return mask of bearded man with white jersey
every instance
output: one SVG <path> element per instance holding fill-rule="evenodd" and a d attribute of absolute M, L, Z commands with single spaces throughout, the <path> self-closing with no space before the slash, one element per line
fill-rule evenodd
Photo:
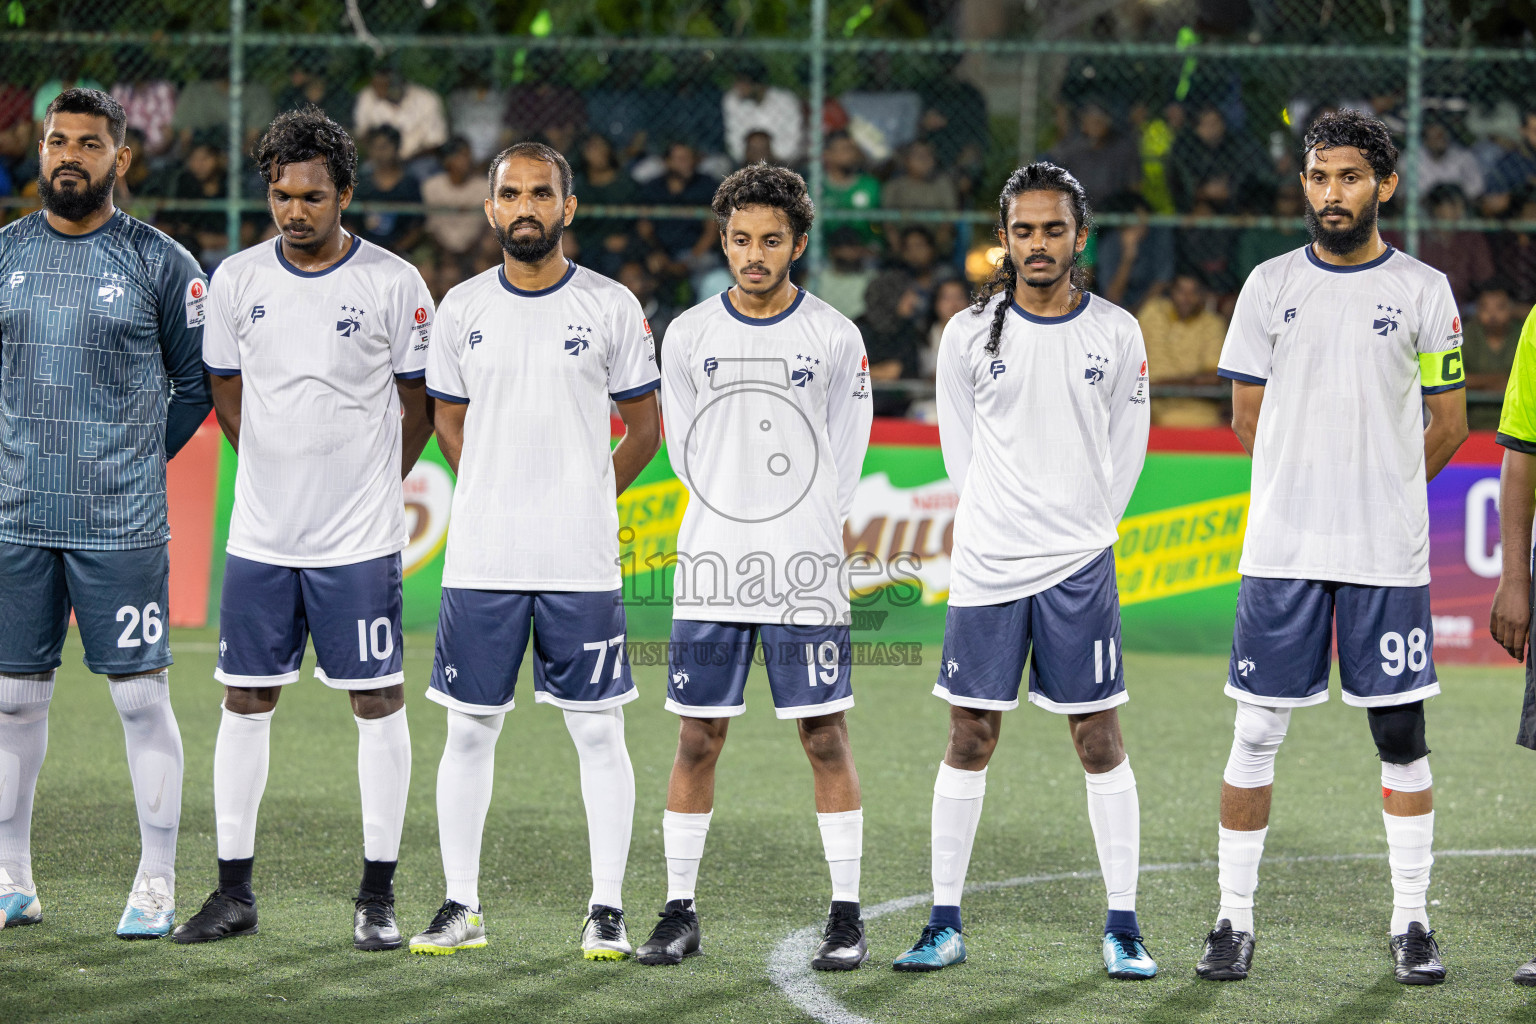
<path fill-rule="evenodd" d="M 220 647 L 215 677 L 226 686 L 214 760 L 219 884 L 198 913 L 172 933 L 178 943 L 198 943 L 257 932 L 257 911 L 251 886 L 257 813 L 268 774 L 270 724 L 283 687 L 297 681 L 307 638 L 314 640 L 317 679 L 349 694 L 358 730 L 364 865 L 354 916 L 354 945 L 365 951 L 400 947 L 392 893 L 412 761 L 402 682 L 402 551 L 407 543 L 401 484 L 431 436 L 424 378 L 433 304 L 423 279 L 409 263 L 340 227 L 355 184 L 356 149 L 344 130 L 315 108 L 285 113 L 274 121 L 254 152 L 280 238 L 226 259 L 213 281 L 203 347 L 219 424 L 239 457 L 220 612 Z"/>
<path fill-rule="evenodd" d="M 814 212 L 804 181 L 791 170 L 761 163 L 742 168 L 721 182 L 712 204 L 735 285 L 678 316 L 668 329 L 663 358 L 663 396 L 670 461 L 690 493 L 678 540 L 666 707 L 682 718 L 663 822 L 669 891 L 660 921 L 636 955 L 643 965 L 674 964 L 701 951 L 695 887 L 713 810 L 715 769 L 732 718 L 745 712 L 745 685 L 759 642 L 777 717 L 793 720 L 812 769 L 818 824 L 833 885 L 827 927 L 811 966 L 823 970 L 854 970 L 868 957 L 858 891 L 862 850 L 862 800 L 844 718 L 852 697 L 849 580 L 842 539 L 869 440 L 872 418 L 867 359 L 859 330 L 832 307 L 790 282 L 790 268 L 806 247 Z"/>
<path fill-rule="evenodd" d="M 621 894 L 632 830 L 635 780 L 625 741 L 623 705 L 638 696 L 627 661 L 616 496 L 627 488 L 659 449 L 658 371 L 650 329 L 637 300 L 621 284 L 567 261 L 559 243 L 577 208 L 570 166 L 558 152 L 540 143 L 518 143 L 492 161 L 485 213 L 505 252 L 502 264 L 450 290 L 439 312 L 426 376 L 440 447 L 457 476 L 447 539 L 437 643 L 428 697 L 447 708 L 448 730 L 436 788 L 446 898 L 429 926 L 409 942 L 412 954 L 443 954 L 488 945 L 478 886 L 482 835 L 491 797 L 495 748 L 531 638 L 533 700 L 560 708 L 578 753 L 593 883 L 580 942 L 587 960 L 618 960 L 630 955 Z M 616 403 L 627 433 L 610 452 L 610 402 Z"/>
<path fill-rule="evenodd" d="M 1233 429 L 1253 458 L 1252 491 L 1226 694 L 1239 701 L 1231 753 L 1223 778 L 1218 836 L 1220 908 L 1195 972 L 1204 979 L 1241 980 L 1249 974 L 1255 943 L 1253 900 L 1269 819 L 1275 760 L 1293 709 L 1326 702 L 1335 622 L 1343 701 L 1365 709 L 1379 758 L 1393 898 L 1389 944 L 1397 982 L 1439 984 L 1446 975 L 1426 914 L 1434 818 L 1423 700 L 1439 693 L 1433 659 L 1426 482 L 1443 469 L 1467 434 L 1459 315 L 1445 275 L 1384 243 L 1377 229 L 1377 208 L 1394 194 L 1397 151 L 1383 123 L 1355 111 L 1320 117 L 1305 134 L 1304 186 L 1310 245 L 1260 264 L 1242 288 L 1219 363 L 1221 375 L 1233 381 Z"/>
<path fill-rule="evenodd" d="M 1139 859 L 1139 807 L 1135 778 L 1124 750 L 1116 708 L 1127 700 L 1120 646 L 1120 613 L 1112 544 L 1145 459 L 1150 420 L 1145 350 L 1138 323 L 1130 313 L 1080 288 L 1075 264 L 1089 237 L 1089 201 L 1080 183 L 1063 168 L 1042 161 L 1014 171 L 1000 194 L 998 240 L 1006 251 L 1001 266 L 970 314 L 953 317 L 941 338 L 936 381 L 941 442 L 947 472 L 959 493 L 945 637 L 935 694 L 950 702 L 950 739 L 935 782 L 932 812 L 933 912 L 917 943 L 892 964 L 897 971 L 935 971 L 966 959 L 959 903 L 1004 710 L 1016 708 L 1027 658 L 1030 702 L 1064 717 L 1086 775 L 1088 810 L 1109 901 L 1101 953 L 1110 978 L 1149 979 L 1158 970 L 1142 939 L 1135 908 Z"/>

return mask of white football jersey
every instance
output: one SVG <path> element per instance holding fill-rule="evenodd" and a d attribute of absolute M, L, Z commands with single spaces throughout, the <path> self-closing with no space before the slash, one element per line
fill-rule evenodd
<path fill-rule="evenodd" d="M 942 450 L 947 472 L 960 497 L 955 514 L 949 604 L 960 606 L 999 604 L 1038 593 L 1062 582 L 1116 542 L 1118 524 L 1138 480 L 1145 458 L 1150 422 L 1146 357 L 1140 326 L 1131 314 L 1102 298 L 1085 292 L 1073 312 L 1059 317 L 1038 317 L 1010 304 L 997 355 L 986 352 L 993 317 L 1004 296 L 994 296 L 979 315 L 967 310 L 950 319 L 942 335 L 936 374 L 936 393 Z"/>
<path fill-rule="evenodd" d="M 440 401 L 469 403 L 447 537 L 443 586 L 493 590 L 609 591 L 621 587 L 615 479 L 611 459 L 610 400 L 636 398 L 660 387 L 652 336 L 638 301 L 623 285 L 572 263 L 557 285 L 538 291 L 519 290 L 510 284 L 499 266 L 449 290 L 439 311 L 427 373 L 427 392 Z"/>
<path fill-rule="evenodd" d="M 715 295 L 677 317 L 668 328 L 663 354 L 663 413 L 671 464 L 691 495 L 680 528 L 673 591 L 674 619 L 814 625 L 846 624 L 849 620 L 849 571 L 844 559 L 843 529 L 862 470 L 873 416 L 867 360 L 861 335 L 853 323 L 828 304 L 801 289 L 786 312 L 759 320 L 738 313 L 725 292 Z"/>
<path fill-rule="evenodd" d="M 1429 539 L 1421 393 L 1462 386 L 1435 384 L 1444 352 L 1460 348 L 1461 330 L 1456 303 L 1444 274 L 1393 248 L 1368 264 L 1340 268 L 1318 260 L 1310 245 L 1260 264 L 1243 285 L 1221 357 L 1219 371 L 1223 377 L 1265 385 L 1254 445 L 1250 509 L 1239 572 L 1248 576 L 1325 580 L 1367 585 L 1420 586 L 1429 583 Z"/>
<path fill-rule="evenodd" d="M 395 378 L 420 378 L 425 371 L 434 305 L 420 274 L 407 261 L 358 237 L 342 260 L 319 272 L 300 271 L 282 256 L 280 240 L 257 245 L 223 261 L 212 280 L 203 343 L 204 361 L 212 375 L 242 377 L 239 458 L 227 551 L 239 557 L 291 567 L 319 567 L 353 563 L 401 551 L 407 542 L 401 474 L 403 425 Z"/>

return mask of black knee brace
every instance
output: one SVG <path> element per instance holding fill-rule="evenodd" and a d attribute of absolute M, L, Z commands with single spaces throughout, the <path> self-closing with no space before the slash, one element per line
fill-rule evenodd
<path fill-rule="evenodd" d="M 1407 764 L 1427 756 L 1430 752 L 1425 740 L 1425 720 L 1423 700 L 1397 706 L 1368 708 L 1368 718 L 1372 735 L 1378 749 L 1380 761 L 1396 764 Z"/>

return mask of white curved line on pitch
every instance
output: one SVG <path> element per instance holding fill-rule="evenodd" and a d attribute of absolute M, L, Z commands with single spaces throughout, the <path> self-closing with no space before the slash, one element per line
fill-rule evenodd
<path fill-rule="evenodd" d="M 809 960 L 821 938 L 821 932 L 814 926 L 796 930 L 780 941 L 769 955 L 767 967 L 771 981 L 795 1007 L 821 1024 L 878 1024 L 872 1020 L 850 1010 L 819 986 L 809 965 Z M 982 893 L 1037 884 L 1072 880 L 1103 879 L 1099 869 L 1022 876 L 1004 880 L 969 884 L 963 889 L 966 894 Z M 1345 862 L 1388 859 L 1386 853 L 1356 853 L 1349 854 L 1265 857 L 1265 865 Z M 865 922 L 898 912 L 930 904 L 932 893 L 925 892 L 882 902 L 862 911 Z M 1536 856 L 1536 848 L 1433 851 L 1436 858 L 1455 858 Z M 1216 861 L 1204 861 L 1142 865 L 1140 874 L 1147 874 L 1217 867 Z"/>

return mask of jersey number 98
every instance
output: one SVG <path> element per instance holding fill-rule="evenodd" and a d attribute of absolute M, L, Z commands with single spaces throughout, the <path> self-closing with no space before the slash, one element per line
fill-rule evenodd
<path fill-rule="evenodd" d="M 1381 662 L 1381 668 L 1387 675 L 1395 677 L 1403 674 L 1405 668 L 1415 673 L 1422 671 L 1428 663 L 1427 634 L 1422 628 L 1415 628 L 1408 634 L 1406 645 L 1403 636 L 1396 631 L 1384 633 L 1380 638 L 1379 647 L 1381 654 L 1385 660 Z"/>

